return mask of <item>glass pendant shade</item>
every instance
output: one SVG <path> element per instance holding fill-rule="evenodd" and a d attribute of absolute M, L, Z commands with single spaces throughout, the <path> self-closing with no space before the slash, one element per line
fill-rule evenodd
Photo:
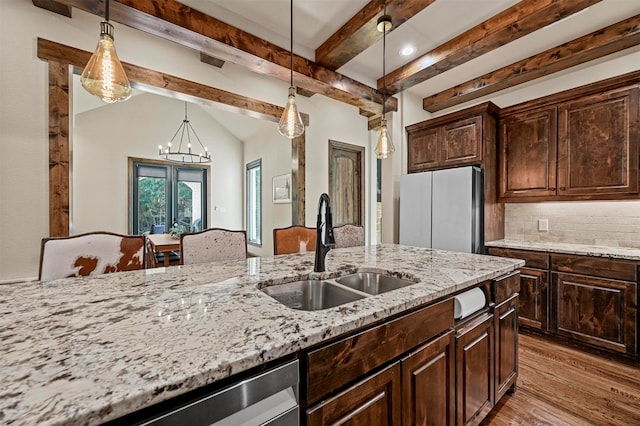
<path fill-rule="evenodd" d="M 101 29 L 100 39 L 97 47 L 86 66 L 81 76 L 81 84 L 88 92 L 98 97 L 103 101 L 107 103 L 112 103 L 127 100 L 131 95 L 131 87 L 122 65 L 117 56 L 113 41 L 113 27 L 108 21 L 102 21 L 100 25 Z"/>
<path fill-rule="evenodd" d="M 388 133 L 386 118 L 381 120 L 380 132 L 375 150 L 378 159 L 385 159 L 396 150 Z"/>
<path fill-rule="evenodd" d="M 295 101 L 295 88 L 290 86 L 289 91 L 288 100 L 280 120 L 278 128 L 280 134 L 290 139 L 293 139 L 300 136 L 304 133 L 304 126 Z"/>

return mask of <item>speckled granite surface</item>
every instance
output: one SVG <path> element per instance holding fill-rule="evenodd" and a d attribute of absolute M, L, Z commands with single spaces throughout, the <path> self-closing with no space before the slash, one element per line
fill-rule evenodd
<path fill-rule="evenodd" d="M 313 274 L 314 252 L 213 264 L 204 264 L 111 274 L 90 278 L 70 278 L 45 283 L 11 284 L 0 288 L 0 424 L 95 424 L 115 418 L 299 350 L 327 339 L 508 272 L 524 263 L 517 260 L 390 245 L 331 250 L 327 257 L 327 273 Z M 289 309 L 256 288 L 311 277 L 332 277 L 353 272 L 364 266 L 401 275 L 418 284 L 322 311 L 308 312 Z"/>
<path fill-rule="evenodd" d="M 575 244 L 548 242 L 536 242 L 505 240 L 499 240 L 485 243 L 486 247 L 498 247 L 503 248 L 518 249 L 556 253 L 583 255 L 623 259 L 636 261 L 640 261 L 640 249 L 619 247 L 596 246 L 592 245 Z"/>

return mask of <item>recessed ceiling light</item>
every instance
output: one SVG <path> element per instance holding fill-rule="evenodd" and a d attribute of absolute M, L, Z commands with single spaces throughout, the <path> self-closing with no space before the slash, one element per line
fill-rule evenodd
<path fill-rule="evenodd" d="M 408 56 L 412 54 L 416 51 L 416 48 L 413 46 L 405 46 L 400 50 L 400 54 L 403 56 Z"/>

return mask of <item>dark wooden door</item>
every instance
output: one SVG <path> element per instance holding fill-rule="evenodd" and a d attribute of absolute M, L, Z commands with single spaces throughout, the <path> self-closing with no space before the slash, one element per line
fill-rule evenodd
<path fill-rule="evenodd" d="M 363 225 L 363 193 L 364 165 L 364 147 L 330 141 L 329 146 L 329 192 L 334 226 L 349 224 Z"/>
<path fill-rule="evenodd" d="M 383 370 L 347 389 L 334 397 L 322 402 L 315 407 L 307 410 L 307 426 L 337 425 L 361 426 L 388 426 L 401 425 L 401 390 L 400 363 L 396 362 Z"/>
<path fill-rule="evenodd" d="M 494 406 L 494 322 L 493 315 L 484 314 L 478 319 L 458 332 L 456 336 L 456 425 L 478 424 Z"/>
<path fill-rule="evenodd" d="M 408 154 L 408 172 L 415 172 L 424 171 L 439 165 L 439 144 L 441 127 L 433 127 L 435 128 L 424 129 L 414 133 L 409 133 L 407 142 Z"/>
<path fill-rule="evenodd" d="M 548 271 L 544 270 L 528 268 L 520 268 L 520 286 L 519 305 L 518 312 L 520 325 L 545 330 L 548 328 Z"/>
<path fill-rule="evenodd" d="M 637 322 L 637 283 L 574 274 L 558 273 L 553 272 L 552 277 L 552 308 L 551 323 L 553 331 L 560 335 L 605 348 L 621 352 L 636 354 Z"/>
<path fill-rule="evenodd" d="M 499 134 L 499 197 L 549 196 L 556 194 L 557 109 L 553 107 L 545 110 L 517 114 L 500 121 Z"/>
<path fill-rule="evenodd" d="M 482 159 L 483 116 L 476 116 L 467 119 L 459 120 L 443 126 L 442 135 L 442 155 L 441 164 L 445 167 L 449 167 L 467 164 L 479 164 Z"/>
<path fill-rule="evenodd" d="M 562 104 L 558 108 L 558 195 L 584 195 L 610 193 L 638 193 L 638 187 L 638 103 L 638 89 L 634 88 L 590 96 L 579 100 Z"/>
<path fill-rule="evenodd" d="M 455 420 L 454 399 L 455 376 L 454 351 L 454 331 L 450 331 L 416 350 L 401 360 L 402 374 L 402 424 L 407 426 L 414 425 L 444 426 L 453 425 Z"/>
<path fill-rule="evenodd" d="M 498 401 L 516 381 L 518 372 L 517 366 L 518 336 L 518 294 L 497 306 L 496 306 L 494 315 L 495 321 L 496 347 L 495 355 L 496 359 L 495 369 L 496 367 L 495 386 L 496 392 L 495 401 Z"/>

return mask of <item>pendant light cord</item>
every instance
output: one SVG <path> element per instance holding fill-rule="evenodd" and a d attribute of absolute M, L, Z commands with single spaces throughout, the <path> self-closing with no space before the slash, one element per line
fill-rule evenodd
<path fill-rule="evenodd" d="M 290 5 L 290 47 L 291 45 L 290 52 L 290 79 L 291 87 L 293 87 L 293 0 L 291 0 Z"/>
<path fill-rule="evenodd" d="M 383 96 L 382 115 L 382 119 L 384 119 L 385 112 L 386 98 L 386 69 L 385 65 L 386 61 L 386 36 L 387 28 L 385 22 L 384 27 L 383 34 Z M 384 10 L 384 15 L 386 15 L 386 3 L 385 1 Z"/>
<path fill-rule="evenodd" d="M 109 22 L 109 0 L 106 0 L 105 5 L 105 21 Z"/>

